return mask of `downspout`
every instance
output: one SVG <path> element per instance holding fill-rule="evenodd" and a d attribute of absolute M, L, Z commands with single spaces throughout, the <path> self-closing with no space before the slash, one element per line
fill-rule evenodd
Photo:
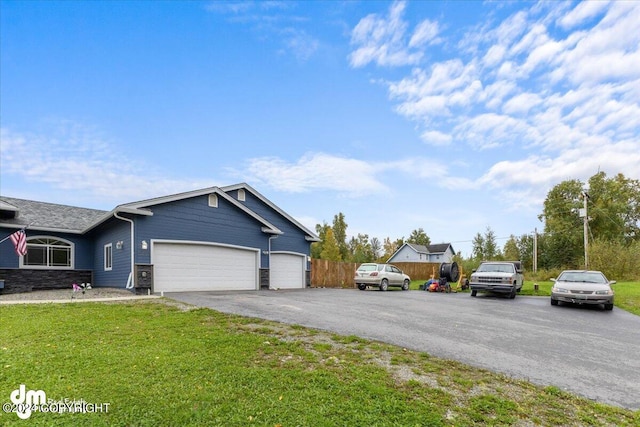
<path fill-rule="evenodd" d="M 268 250 L 269 270 L 269 289 L 271 289 L 271 271 L 272 267 L 271 260 L 271 240 L 277 238 L 278 236 L 276 233 L 268 238 Z"/>
<path fill-rule="evenodd" d="M 134 286 L 133 279 L 133 275 L 135 262 L 135 258 L 134 253 L 135 255 L 134 236 L 134 221 L 132 220 L 118 215 L 118 212 L 114 212 L 114 217 L 121 220 L 129 222 L 131 225 L 131 268 L 126 285 L 126 289 L 132 289 Z"/>

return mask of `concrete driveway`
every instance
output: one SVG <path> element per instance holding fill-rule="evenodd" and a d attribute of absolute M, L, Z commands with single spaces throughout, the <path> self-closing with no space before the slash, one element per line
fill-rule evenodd
<path fill-rule="evenodd" d="M 165 293 L 168 298 L 224 312 L 300 325 L 347 335 L 355 335 L 429 353 L 434 356 L 452 359 L 543 385 L 553 385 L 594 400 L 635 410 L 640 410 L 640 317 L 616 308 L 612 312 L 592 307 L 550 306 L 548 297 L 517 297 L 513 299 L 480 295 L 475 299 L 464 293 L 456 294 L 429 293 L 422 291 L 393 291 L 330 289 L 305 289 L 285 291 L 211 292 Z"/>

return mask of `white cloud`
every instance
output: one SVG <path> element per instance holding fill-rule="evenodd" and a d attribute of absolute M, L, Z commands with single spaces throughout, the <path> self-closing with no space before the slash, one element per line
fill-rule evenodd
<path fill-rule="evenodd" d="M 434 147 L 449 145 L 454 141 L 471 149 L 495 154 L 495 161 L 484 155 L 488 169 L 478 181 L 464 176 L 443 176 L 439 184 L 446 187 L 475 188 L 481 183 L 493 186 L 518 205 L 526 203 L 523 193 L 539 201 L 545 190 L 562 180 L 577 177 L 585 180 L 599 170 L 640 178 L 640 76 L 640 32 L 636 29 L 640 18 L 640 2 L 583 2 L 576 5 L 565 3 L 543 3 L 518 12 L 495 24 L 483 23 L 472 28 L 458 41 L 451 39 L 455 34 L 438 34 L 444 45 L 458 45 L 459 51 L 445 52 L 427 67 L 413 69 L 410 75 L 386 82 L 390 99 L 396 102 L 395 111 L 418 124 L 420 139 Z M 396 28 L 405 28 L 409 24 L 395 21 Z"/>
<path fill-rule="evenodd" d="M 424 178 L 430 181 L 436 181 L 447 174 L 448 169 L 446 165 L 436 159 L 415 156 L 403 158 L 392 155 L 379 161 L 368 161 L 319 152 L 320 153 L 307 153 L 295 161 L 288 161 L 278 157 L 262 157 L 249 159 L 242 170 L 232 170 L 233 174 L 245 181 L 256 182 L 279 191 L 294 193 L 304 193 L 314 191 L 331 191 L 340 196 L 354 198 L 376 194 L 380 195 L 391 194 L 391 189 L 386 183 L 398 176 L 417 178 Z M 433 173 L 434 169 L 438 171 L 437 177 Z"/>
<path fill-rule="evenodd" d="M 393 82 L 388 85 L 390 97 L 394 99 L 400 99 L 401 103 L 396 107 L 399 113 L 413 119 L 424 120 L 428 124 L 431 120 L 431 116 L 449 116 L 452 107 L 466 106 L 474 102 L 483 95 L 482 83 L 477 79 L 477 71 L 475 63 L 463 64 L 459 59 L 435 64 L 428 73 L 421 69 L 414 69 L 411 76 L 397 82 Z"/>
<path fill-rule="evenodd" d="M 483 97 L 486 101 L 486 107 L 491 110 L 495 110 L 499 108 L 503 103 L 503 99 L 509 95 L 517 90 L 517 85 L 513 82 L 506 80 L 500 80 L 485 87 Z"/>
<path fill-rule="evenodd" d="M 611 174 L 622 173 L 626 176 L 635 179 L 640 179 L 640 171 L 637 167 L 640 163 L 640 144 L 636 139 L 606 144 L 601 141 L 587 141 L 578 147 L 562 151 L 557 157 L 533 155 L 519 161 L 501 161 L 495 164 L 478 180 L 481 184 L 511 192 L 516 188 L 522 189 L 531 195 L 529 206 L 539 205 L 544 199 L 547 191 L 559 182 L 570 179 L 579 179 L 585 182 L 600 170 L 605 171 Z"/>
<path fill-rule="evenodd" d="M 425 131 L 420 136 L 422 140 L 426 143 L 430 145 L 437 145 L 442 146 L 451 144 L 452 139 L 452 135 L 448 134 L 438 131 Z"/>
<path fill-rule="evenodd" d="M 454 133 L 457 140 L 466 141 L 468 145 L 479 150 L 484 150 L 509 145 L 519 145 L 523 142 L 528 143 L 536 136 L 536 130 L 531 127 L 523 120 L 518 119 L 505 115 L 501 115 L 493 113 L 488 113 L 475 116 L 462 122 L 455 128 Z"/>
<path fill-rule="evenodd" d="M 501 45 L 493 45 L 487 52 L 483 59 L 483 63 L 488 67 L 492 67 L 502 62 L 506 52 L 506 48 Z"/>
<path fill-rule="evenodd" d="M 561 27 L 565 29 L 569 29 L 579 25 L 585 21 L 599 14 L 609 6 L 609 2 L 605 0 L 599 1 L 587 1 L 579 3 L 572 11 L 562 17 L 558 22 Z"/>
<path fill-rule="evenodd" d="M 133 161 L 118 153 L 115 146 L 97 131 L 69 121 L 58 121 L 44 134 L 34 134 L 18 133 L 6 128 L 0 129 L 0 152 L 2 159 L 2 176 L 7 180 L 13 175 L 55 190 L 65 190 L 70 198 L 80 192 L 84 198 L 88 194 L 101 205 L 113 205 L 160 195 L 164 195 L 211 186 L 211 182 L 183 179 L 172 180 L 159 172 L 153 172 L 153 167 L 147 164 Z"/>
<path fill-rule="evenodd" d="M 282 32 L 286 49 L 281 50 L 282 53 L 292 53 L 297 58 L 302 61 L 305 61 L 311 58 L 316 52 L 319 49 L 320 43 L 317 39 L 311 36 L 305 31 L 298 29 L 289 27 L 282 30 Z"/>
<path fill-rule="evenodd" d="M 416 28 L 409 42 L 409 47 L 418 47 L 427 44 L 431 45 L 432 44 L 437 43 L 441 40 L 437 36 L 440 30 L 438 22 L 427 20 L 421 22 Z"/>
<path fill-rule="evenodd" d="M 292 163 L 277 157 L 264 157 L 248 159 L 246 170 L 240 173 L 249 181 L 259 181 L 279 191 L 298 193 L 313 190 L 333 190 L 345 195 L 358 196 L 375 193 L 385 190 L 385 186 L 376 176 L 379 172 L 392 167 L 389 163 L 378 164 L 321 153 L 309 153 Z"/>
<path fill-rule="evenodd" d="M 518 114 L 524 114 L 528 113 L 531 109 L 537 106 L 542 103 L 542 98 L 538 94 L 530 93 L 522 93 L 513 97 L 505 103 L 503 107 L 503 111 L 507 114 L 511 115 Z"/>
<path fill-rule="evenodd" d="M 227 16 L 230 23 L 246 25 L 251 28 L 258 34 L 262 42 L 275 38 L 283 47 L 276 50 L 278 54 L 283 55 L 291 54 L 301 61 L 307 61 L 317 52 L 321 44 L 318 39 L 303 29 L 302 24 L 309 21 L 308 17 L 294 14 L 289 11 L 297 6 L 293 2 L 281 1 L 260 1 L 226 2 L 213 1 L 205 6 L 206 11 Z"/>
<path fill-rule="evenodd" d="M 416 64 L 423 58 L 423 52 L 415 49 L 431 42 L 437 42 L 438 24 L 430 21 L 423 21 L 417 28 L 409 40 L 407 36 L 408 24 L 403 19 L 406 3 L 398 0 L 391 5 L 387 15 L 371 14 L 360 20 L 353 30 L 351 37 L 351 44 L 356 47 L 349 56 L 351 66 L 356 68 L 365 66 L 370 63 L 374 63 L 380 66 L 399 66 Z"/>

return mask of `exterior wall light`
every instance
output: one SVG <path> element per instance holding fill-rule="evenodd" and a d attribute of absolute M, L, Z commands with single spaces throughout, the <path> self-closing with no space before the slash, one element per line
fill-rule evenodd
<path fill-rule="evenodd" d="M 116 249 L 121 250 L 123 247 L 123 241 L 117 241 L 116 244 Z"/>
<path fill-rule="evenodd" d="M 148 248 L 148 244 L 146 240 L 143 240 L 141 243 L 141 247 L 143 250 L 147 250 Z"/>

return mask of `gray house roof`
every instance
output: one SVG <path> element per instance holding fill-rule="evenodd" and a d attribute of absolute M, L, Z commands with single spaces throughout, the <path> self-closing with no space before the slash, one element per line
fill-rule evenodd
<path fill-rule="evenodd" d="M 245 188 L 278 212 L 306 233 L 308 241 L 319 241 L 318 237 L 247 184 L 242 183 L 232 186 L 228 186 L 223 188 L 213 187 L 144 200 L 120 205 L 110 211 L 83 208 L 42 202 L 6 197 L 0 197 L 0 225 L 18 228 L 28 226 L 30 230 L 40 230 L 64 232 L 80 234 L 84 233 L 103 223 L 118 213 L 125 213 L 148 216 L 152 216 L 153 212 L 149 208 L 155 205 L 210 194 L 216 194 L 262 224 L 262 231 L 269 234 L 282 234 L 282 231 L 264 218 L 254 212 L 227 194 L 231 189 Z"/>
<path fill-rule="evenodd" d="M 452 252 L 455 254 L 455 252 L 453 248 L 450 243 L 443 243 L 439 244 L 433 244 L 428 246 L 428 249 L 429 253 L 445 253 L 450 246 Z"/>
<path fill-rule="evenodd" d="M 0 210 L 3 226 L 12 226 L 18 229 L 27 226 L 33 230 L 41 230 L 56 231 L 74 233 L 80 233 L 107 213 L 107 211 L 62 205 L 7 197 L 0 197 Z"/>
<path fill-rule="evenodd" d="M 455 255 L 453 248 L 450 243 L 431 244 L 427 246 L 410 243 L 405 244 L 410 247 L 418 253 L 431 254 L 445 253 L 450 246 L 452 251 Z"/>
<path fill-rule="evenodd" d="M 415 252 L 420 253 L 426 254 L 430 253 L 429 248 L 423 245 L 419 245 L 411 243 L 406 243 L 406 245 L 412 248 Z"/>

